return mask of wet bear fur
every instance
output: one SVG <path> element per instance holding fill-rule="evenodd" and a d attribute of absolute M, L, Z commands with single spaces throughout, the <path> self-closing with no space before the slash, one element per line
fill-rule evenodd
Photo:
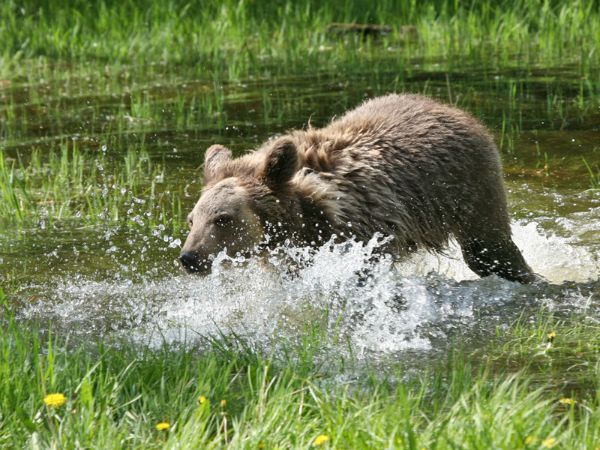
<path fill-rule="evenodd" d="M 189 216 L 190 233 L 181 252 L 181 261 L 189 272 L 207 272 L 215 255 L 226 247 L 229 254 L 249 254 L 261 247 L 276 247 L 286 241 L 295 245 L 319 246 L 335 235 L 341 240 L 352 237 L 365 243 L 377 233 L 394 237 L 383 250 L 399 258 L 420 248 L 439 251 L 453 235 L 460 245 L 466 263 L 477 275 L 486 276 L 494 273 L 509 280 L 531 282 L 534 276 L 512 239 L 498 150 L 487 130 L 468 113 L 419 95 L 393 94 L 369 100 L 321 129 L 311 128 L 293 132 L 266 143 L 259 149 L 234 159 L 228 149 L 219 145 L 211 146 L 205 153 L 203 194 Z"/>

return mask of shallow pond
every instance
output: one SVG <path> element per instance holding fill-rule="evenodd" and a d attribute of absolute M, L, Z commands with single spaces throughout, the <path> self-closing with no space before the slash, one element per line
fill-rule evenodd
<path fill-rule="evenodd" d="M 100 167 L 91 179 L 83 181 L 106 200 L 115 196 L 119 217 L 100 213 L 93 220 L 83 221 L 77 208 L 94 208 L 70 204 L 73 214 L 57 219 L 56 201 L 46 185 L 43 200 L 46 209 L 22 212 L 36 219 L 16 221 L 4 216 L 0 233 L 0 277 L 23 322 L 33 321 L 77 337 L 117 336 L 152 345 L 173 341 L 192 342 L 209 337 L 232 334 L 245 339 L 250 346 L 271 352 L 300 339 L 311 326 L 326 330 L 322 355 L 353 355 L 363 360 L 395 359 L 418 352 L 435 355 L 456 339 L 478 347 L 499 327 L 508 327 L 515 319 L 534 317 L 541 309 L 598 320 L 600 316 L 600 190 L 592 189 L 600 162 L 600 109 L 592 96 L 582 95 L 580 73 L 573 67 L 482 69 L 465 65 L 459 72 L 447 62 L 417 62 L 399 72 L 393 68 L 372 74 L 355 73 L 343 78 L 327 72 L 301 77 L 244 80 L 233 84 L 203 79 L 199 71 L 156 69 L 129 74 L 58 70 L 46 80 L 13 79 L 0 84 L 3 150 L 7 161 L 30 164 L 33 152 L 38 152 L 44 172 L 21 178 L 23 191 L 34 197 L 42 190 L 42 177 L 52 185 L 60 164 L 47 163 L 49 156 L 67 150 L 66 165 L 74 142 L 80 148 L 82 169 Z M 287 276 L 275 257 L 268 267 L 253 260 L 216 270 L 206 279 L 181 274 L 176 259 L 185 234 L 182 221 L 200 192 L 200 168 L 204 149 L 212 143 L 224 143 L 239 152 L 253 148 L 270 136 L 311 123 L 317 127 L 368 97 L 396 90 L 423 92 L 471 111 L 493 130 L 502 149 L 515 241 L 534 270 L 548 281 L 526 287 L 494 277 L 479 279 L 466 268 L 454 243 L 443 256 L 420 253 L 394 267 L 387 260 L 373 267 L 374 279 L 364 287 L 357 284 L 356 273 L 377 242 L 322 247 L 311 264 L 294 277 Z M 145 153 L 155 168 L 126 172 L 137 179 L 130 187 L 125 178 L 111 179 L 105 172 L 121 170 L 127 163 L 126 154 Z M 160 208 L 151 200 L 158 192 L 178 201 L 178 208 Z M 283 249 L 290 257 L 303 259 L 303 249 Z"/>

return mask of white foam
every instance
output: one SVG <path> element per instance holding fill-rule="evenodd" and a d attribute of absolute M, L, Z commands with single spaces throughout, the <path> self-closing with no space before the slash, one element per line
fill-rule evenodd
<path fill-rule="evenodd" d="M 134 282 L 123 276 L 109 281 L 97 281 L 78 276 L 59 278 L 48 286 L 32 287 L 41 300 L 23 311 L 22 318 L 51 318 L 65 327 L 95 334 L 114 333 L 125 335 L 145 344 L 180 341 L 195 342 L 196 338 L 232 334 L 245 338 L 249 345 L 277 351 L 277 346 L 297 340 L 307 327 L 317 324 L 324 332 L 323 350 L 340 354 L 351 352 L 356 356 L 390 355 L 406 350 L 428 350 L 455 332 L 467 332 L 479 325 L 482 317 L 504 324 L 521 312 L 524 296 L 559 302 L 554 291 L 542 292 L 494 277 L 479 280 L 463 262 L 457 245 L 453 243 L 444 256 L 420 253 L 395 266 L 388 257 L 373 265 L 368 260 L 381 241 L 375 238 L 366 244 L 353 242 L 340 245 L 326 244 L 315 252 L 290 248 L 280 251 L 286 258 L 302 263 L 311 256 L 312 263 L 304 266 L 293 275 L 285 270 L 285 262 L 273 255 L 269 268 L 257 260 L 233 262 L 236 267 L 224 268 L 216 267 L 212 274 L 203 278 L 185 275 Z M 534 270 L 552 282 L 598 280 L 598 255 L 589 248 L 579 246 L 576 237 L 567 238 L 549 234 L 533 222 L 513 224 L 515 241 Z M 365 285 L 360 285 L 358 273 L 368 267 L 373 278 Z M 586 296 L 567 294 L 570 302 L 590 301 Z M 217 260 L 232 260 L 221 254 Z"/>
<path fill-rule="evenodd" d="M 590 248 L 582 246 L 576 237 L 566 238 L 540 231 L 536 223 L 532 222 L 527 224 L 518 224 L 513 226 L 514 241 L 522 251 L 525 258 L 536 273 L 541 275 L 551 282 L 558 283 L 569 280 L 570 281 L 580 282 L 597 279 L 600 274 L 600 262 L 597 254 L 593 253 Z M 600 220 L 595 223 L 597 233 L 600 243 Z"/>
<path fill-rule="evenodd" d="M 531 268 L 550 282 L 557 283 L 568 281 L 580 282 L 598 279 L 600 272 L 600 262 L 594 250 L 582 245 L 576 235 L 567 238 L 543 231 L 536 222 L 516 222 L 512 224 L 513 239 Z M 444 275 L 457 281 L 477 279 L 477 275 L 470 270 L 462 258 L 460 248 L 456 241 L 452 240 L 442 256 L 423 252 L 418 252 L 407 260 L 399 265 L 399 269 L 403 275 L 425 275 L 431 272 Z M 598 235 L 598 243 L 600 243 L 600 220 L 595 222 L 586 222 L 585 233 L 596 231 Z M 562 219 L 562 225 L 571 225 L 567 219 Z"/>

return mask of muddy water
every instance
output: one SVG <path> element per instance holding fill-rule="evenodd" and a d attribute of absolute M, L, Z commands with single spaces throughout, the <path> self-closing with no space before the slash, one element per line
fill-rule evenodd
<path fill-rule="evenodd" d="M 107 154 L 118 164 L 124 151 L 144 148 L 164 169 L 164 189 L 179 192 L 184 214 L 194 203 L 200 188 L 199 173 L 203 149 L 218 141 L 240 153 L 287 129 L 313 124 L 318 126 L 368 97 L 396 90 L 423 92 L 470 110 L 492 128 L 502 146 L 515 240 L 534 270 L 547 280 L 533 286 L 523 286 L 494 277 L 479 280 L 463 263 L 455 243 L 442 256 L 420 253 L 397 265 L 385 260 L 372 267 L 373 280 L 361 287 L 355 276 L 378 241 L 340 246 L 325 245 L 297 276 L 290 277 L 277 254 L 266 264 L 255 261 L 240 261 L 221 255 L 212 275 L 202 279 L 182 274 L 175 261 L 186 230 L 144 223 L 143 203 L 123 213 L 123 220 L 84 226 L 75 219 L 22 226 L 4 225 L 0 233 L 0 274 L 22 321 L 36 321 L 77 337 L 118 336 L 154 346 L 165 341 L 194 343 L 220 334 L 240 336 L 252 347 L 276 353 L 316 327 L 323 336 L 321 355 L 353 355 L 360 359 L 395 358 L 417 351 L 435 354 L 457 339 L 478 346 L 498 327 L 505 327 L 520 317 L 534 317 L 541 309 L 598 318 L 600 303 L 600 190 L 592 190 L 583 157 L 592 168 L 600 164 L 599 109 L 587 98 L 575 109 L 579 74 L 568 67 L 535 72 L 511 70 L 451 72 L 435 64 L 418 64 L 402 73 L 354 74 L 341 82 L 334 74 L 224 84 L 200 80 L 197 74 L 159 75 L 126 82 L 113 81 L 101 89 L 78 78 L 49 80 L 38 85 L 16 80 L 2 88 L 3 108 L 11 108 L 11 121 L 4 124 L 3 152 L 25 158 L 34 147 L 51 153 L 62 140 L 75 138 L 89 151 L 86 164 L 95 164 L 94 151 L 108 142 Z M 304 259 L 305 249 L 281 249 L 289 257 Z"/>

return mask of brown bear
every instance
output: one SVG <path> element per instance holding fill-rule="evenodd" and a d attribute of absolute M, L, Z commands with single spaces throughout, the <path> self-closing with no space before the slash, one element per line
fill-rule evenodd
<path fill-rule="evenodd" d="M 209 272 L 216 253 L 226 249 L 229 255 L 250 255 L 262 248 L 273 248 L 285 242 L 300 246 L 320 246 L 334 236 L 339 240 L 350 238 L 366 242 L 377 233 L 393 237 L 383 250 L 399 258 L 420 248 L 436 251 L 441 249 L 453 235 L 459 243 L 466 263 L 479 276 L 495 275 L 524 283 L 533 281 L 535 277 L 512 240 L 498 150 L 486 129 L 467 113 L 419 95 L 393 94 L 369 100 L 323 128 L 296 131 L 268 142 L 257 150 L 235 159 L 227 148 L 214 144 L 205 152 L 203 193 L 188 217 L 190 231 L 179 259 L 187 272 Z"/>

